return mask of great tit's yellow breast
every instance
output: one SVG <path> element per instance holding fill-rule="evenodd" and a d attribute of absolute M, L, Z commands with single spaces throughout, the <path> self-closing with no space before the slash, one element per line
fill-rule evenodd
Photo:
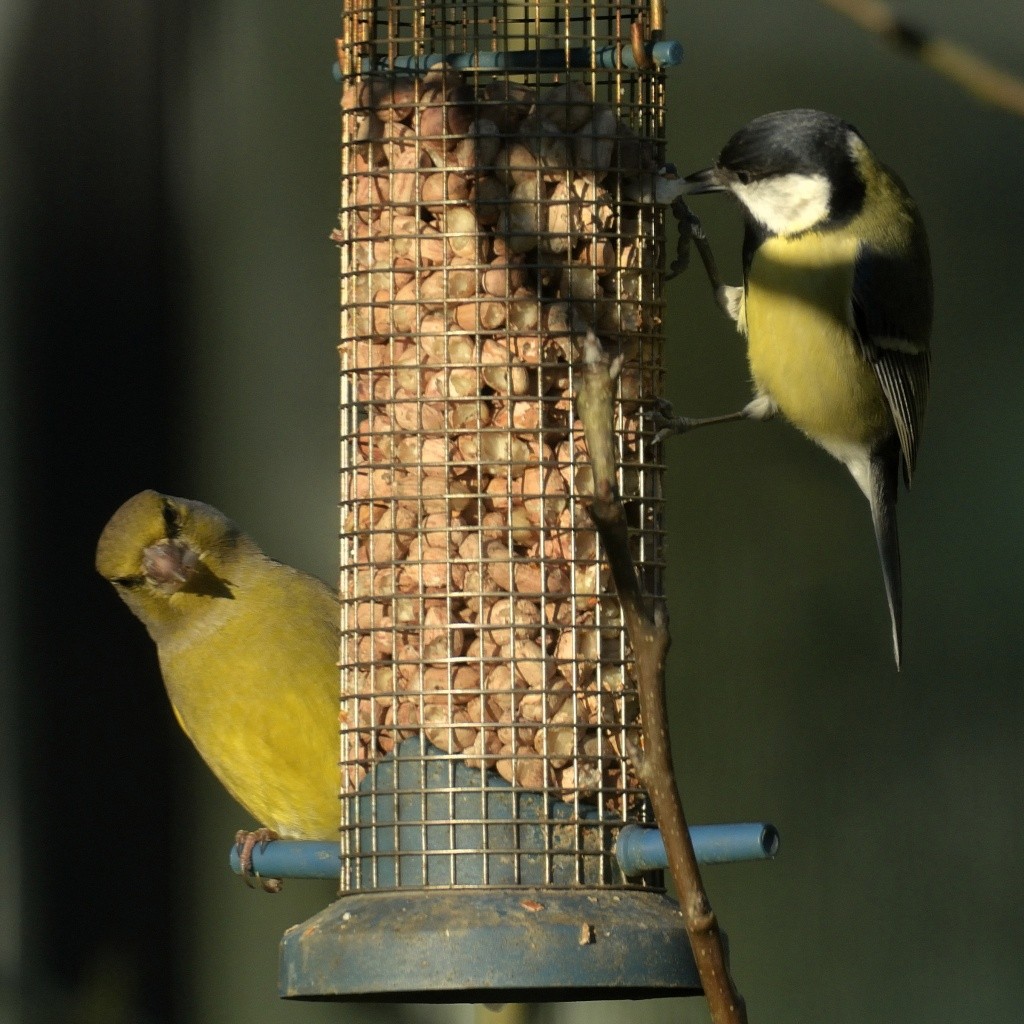
<path fill-rule="evenodd" d="M 748 273 L 744 308 L 750 370 L 758 393 L 769 395 L 787 419 L 817 442 L 837 441 L 868 446 L 892 430 L 889 415 L 875 373 L 860 353 L 850 325 L 850 300 L 857 240 L 840 232 L 809 233 L 792 238 L 771 237 L 755 251 Z"/>

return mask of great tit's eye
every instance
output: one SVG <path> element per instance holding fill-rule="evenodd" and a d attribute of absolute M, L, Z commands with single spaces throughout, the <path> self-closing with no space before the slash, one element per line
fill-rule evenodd
<path fill-rule="evenodd" d="M 167 537 L 172 540 L 177 534 L 179 529 L 179 517 L 177 509 L 169 502 L 165 501 L 163 505 L 162 511 Z"/>
<path fill-rule="evenodd" d="M 735 175 L 740 184 L 747 185 L 752 181 L 752 175 L 749 171 L 743 170 L 735 171 Z"/>

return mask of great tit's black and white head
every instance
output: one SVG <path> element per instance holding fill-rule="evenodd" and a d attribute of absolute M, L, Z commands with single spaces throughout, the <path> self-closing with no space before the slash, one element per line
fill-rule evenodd
<path fill-rule="evenodd" d="M 764 114 L 748 123 L 727 142 L 714 166 L 687 176 L 687 193 L 729 192 L 743 205 L 746 215 L 770 235 L 792 235 L 842 224 L 861 211 L 866 191 L 865 176 L 872 157 L 856 128 L 832 115 L 811 109 L 795 109 Z"/>

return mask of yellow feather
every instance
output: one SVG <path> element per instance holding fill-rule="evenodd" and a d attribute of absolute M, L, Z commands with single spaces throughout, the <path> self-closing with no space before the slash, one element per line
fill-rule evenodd
<path fill-rule="evenodd" d="M 209 506 L 147 491 L 129 500 L 116 512 L 102 534 L 97 551 L 97 569 L 110 580 L 156 642 L 163 677 L 176 717 L 204 760 L 236 800 L 261 823 L 287 838 L 332 839 L 338 832 L 338 609 L 335 595 L 320 581 L 268 558 L 224 516 Z M 145 548 L 168 539 L 165 507 L 170 502 L 178 522 L 172 536 L 200 556 L 194 575 L 172 593 L 154 584 L 143 567 Z"/>
<path fill-rule="evenodd" d="M 854 445 L 869 445 L 892 430 L 891 421 L 875 373 L 859 352 L 851 327 L 850 298 L 857 241 L 844 233 L 808 233 L 796 237 L 770 237 L 757 249 L 749 270 L 744 310 L 750 370 L 758 393 L 770 395 L 787 419 L 818 443 L 832 439 Z"/>

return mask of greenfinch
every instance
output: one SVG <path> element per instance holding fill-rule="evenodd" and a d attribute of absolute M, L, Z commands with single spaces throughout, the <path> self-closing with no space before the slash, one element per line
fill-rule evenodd
<path fill-rule="evenodd" d="M 157 647 L 162 676 L 177 720 L 204 760 L 233 797 L 265 827 L 238 835 L 246 868 L 254 843 L 272 838 L 333 840 L 339 832 L 338 605 L 336 595 L 321 581 L 270 558 L 228 518 L 210 505 L 146 490 L 125 502 L 107 523 L 97 545 L 96 566 L 146 628 Z"/>

